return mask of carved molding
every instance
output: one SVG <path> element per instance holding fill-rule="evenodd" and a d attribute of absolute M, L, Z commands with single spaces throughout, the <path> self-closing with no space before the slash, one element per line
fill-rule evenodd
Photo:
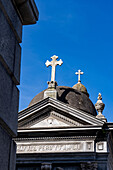
<path fill-rule="evenodd" d="M 33 118 L 34 119 L 30 121 L 25 124 L 26 125 L 20 126 L 23 127 L 30 127 L 30 126 L 35 124 L 41 121 L 42 121 L 50 116 L 50 115 L 49 111 L 48 113 L 40 115 L 37 116 Z"/>
<path fill-rule="evenodd" d="M 95 140 L 96 136 L 72 136 L 68 137 L 64 136 L 66 137 L 39 137 L 35 138 L 37 137 L 31 138 L 16 138 L 13 140 L 18 141 L 46 141 L 44 140 L 49 141 L 56 141 L 63 140 L 67 141 L 74 140 L 90 140 L 88 141 L 93 140 Z"/>
<path fill-rule="evenodd" d="M 98 125 L 103 124 L 103 121 L 100 120 L 95 118 L 94 116 L 90 115 L 87 113 L 78 109 L 73 108 L 57 100 L 55 100 L 51 98 L 47 98 L 43 100 L 24 110 L 20 112 L 19 112 L 18 116 L 19 116 L 18 122 L 19 120 L 19 126 L 21 126 L 26 125 L 23 123 L 28 123 L 27 120 L 31 121 L 31 116 L 32 114 L 32 118 L 37 115 L 36 113 L 38 112 L 38 116 L 39 114 L 41 115 L 43 111 L 43 114 L 48 111 L 51 111 L 50 107 L 51 108 L 58 109 L 60 113 L 60 111 L 62 111 L 68 114 L 70 114 L 70 116 L 75 116 L 73 117 L 78 118 L 82 121 L 89 124 L 94 125 Z"/>
<path fill-rule="evenodd" d="M 70 123 L 71 124 L 75 125 L 76 126 L 82 126 L 84 125 L 80 123 L 69 118 L 58 113 L 54 111 L 53 112 L 52 110 L 51 115 L 57 116 L 55 117 L 61 118 L 61 119 L 66 121 Z"/>

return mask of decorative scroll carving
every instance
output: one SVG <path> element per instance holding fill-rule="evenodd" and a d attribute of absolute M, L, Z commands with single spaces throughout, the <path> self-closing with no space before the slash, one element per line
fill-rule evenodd
<path fill-rule="evenodd" d="M 91 162 L 85 162 L 87 163 L 82 163 L 81 166 L 82 170 L 97 170 L 97 166 L 98 168 L 97 163 Z"/>

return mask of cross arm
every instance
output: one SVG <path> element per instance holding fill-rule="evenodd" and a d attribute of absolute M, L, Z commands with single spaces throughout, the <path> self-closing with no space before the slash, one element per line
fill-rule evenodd
<path fill-rule="evenodd" d="M 59 61 L 56 61 L 56 65 L 60 65 L 60 67 L 63 63 L 64 62 L 60 59 Z"/>
<path fill-rule="evenodd" d="M 80 73 L 76 72 L 74 73 L 77 75 Z"/>
<path fill-rule="evenodd" d="M 51 64 L 52 63 L 47 60 L 45 64 L 47 67 L 51 65 Z"/>

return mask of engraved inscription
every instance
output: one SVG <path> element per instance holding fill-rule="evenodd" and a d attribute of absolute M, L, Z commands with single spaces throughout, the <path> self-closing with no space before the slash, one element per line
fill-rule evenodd
<path fill-rule="evenodd" d="M 73 152 L 80 151 L 82 148 L 82 144 L 80 143 L 74 143 L 76 144 L 70 143 L 72 144 L 45 144 L 47 145 L 43 144 L 17 144 L 17 153 L 35 153 L 50 152 Z"/>
<path fill-rule="evenodd" d="M 90 152 L 94 151 L 94 141 L 60 141 L 54 142 L 52 141 L 48 142 L 48 140 L 45 144 L 45 142 L 40 143 L 42 142 L 38 142 L 32 141 L 34 142 L 29 142 L 25 141 L 27 142 L 21 142 L 23 143 L 17 142 L 16 141 L 17 147 L 17 153 L 51 153 L 56 152 L 54 153 L 63 152 Z"/>

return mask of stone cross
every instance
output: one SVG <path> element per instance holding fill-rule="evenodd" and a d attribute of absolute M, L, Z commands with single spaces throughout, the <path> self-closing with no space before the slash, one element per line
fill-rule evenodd
<path fill-rule="evenodd" d="M 55 80 L 55 76 L 56 66 L 59 65 L 61 66 L 63 63 L 63 61 L 61 59 L 58 61 L 57 62 L 58 56 L 54 55 L 51 57 L 52 61 L 51 62 L 47 60 L 45 64 L 46 64 L 47 68 L 48 66 L 52 66 L 51 77 L 51 81 L 54 82 Z"/>
<path fill-rule="evenodd" d="M 81 82 L 80 78 L 80 74 L 81 75 L 85 73 L 80 71 L 82 70 L 77 70 L 79 71 L 74 74 L 78 75 L 78 82 Z"/>

